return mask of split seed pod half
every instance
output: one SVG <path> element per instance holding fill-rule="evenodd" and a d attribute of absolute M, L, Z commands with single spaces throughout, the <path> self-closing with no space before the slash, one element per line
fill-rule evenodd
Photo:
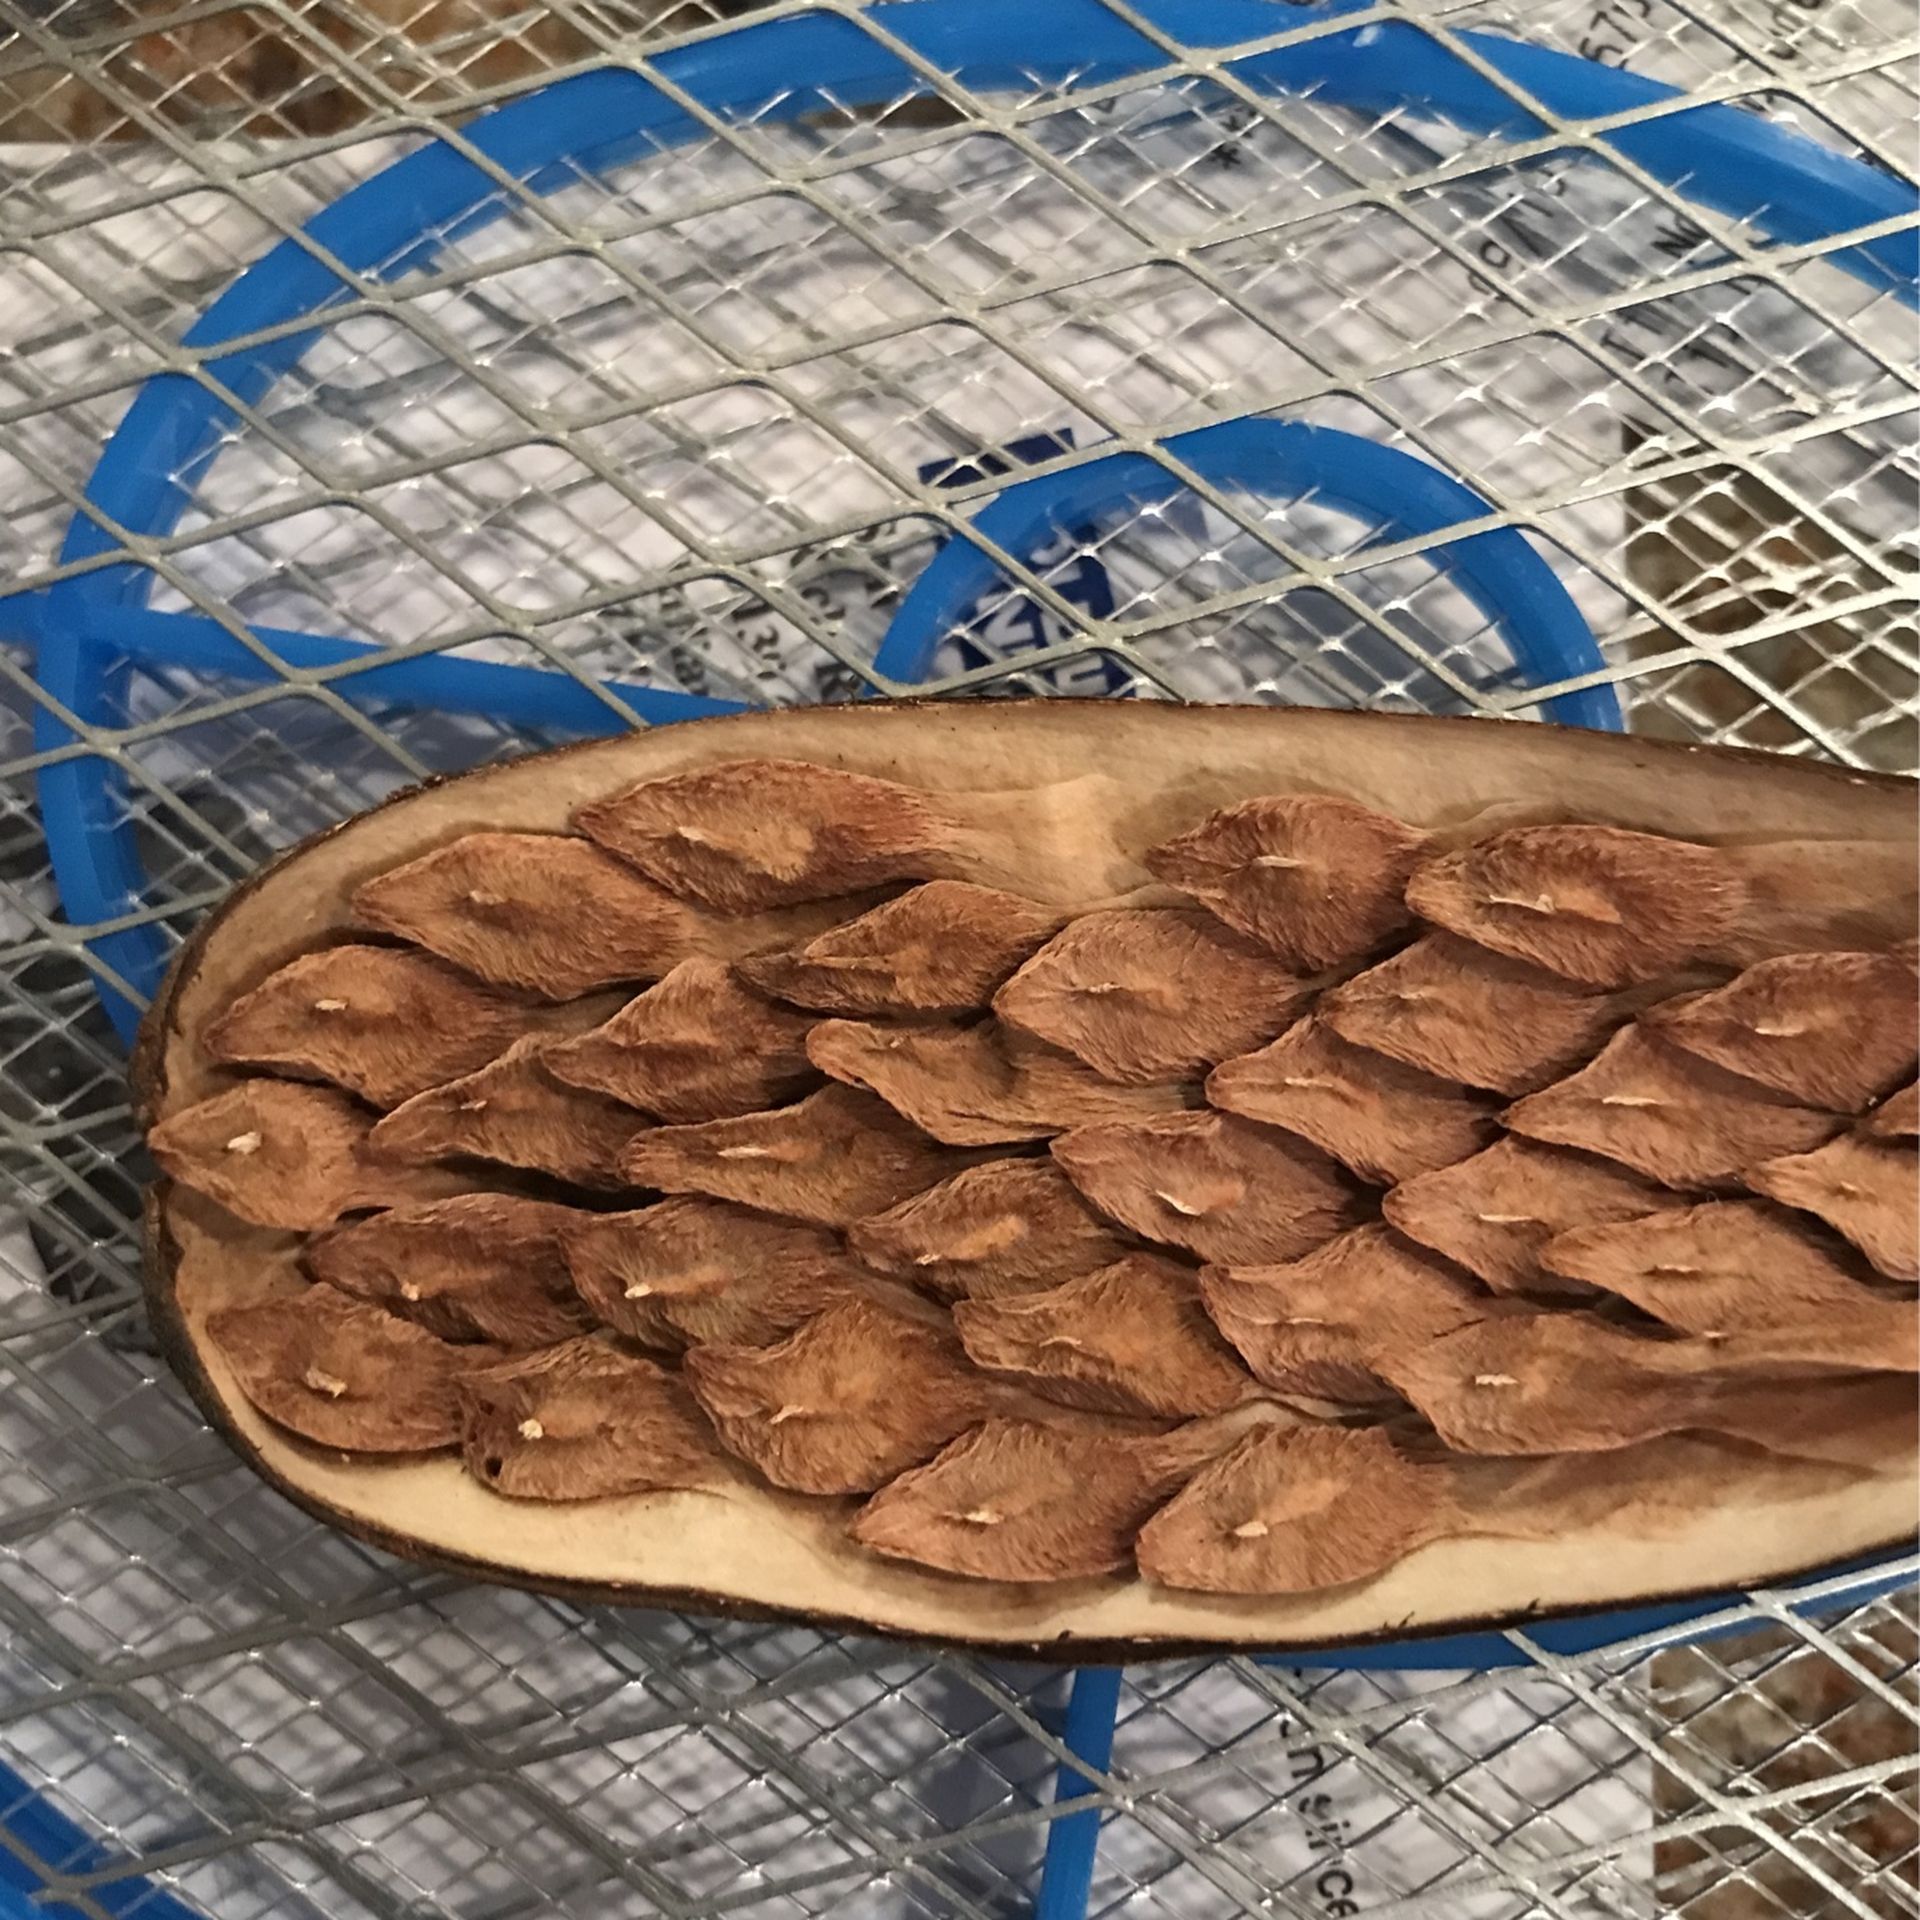
<path fill-rule="evenodd" d="M 956 1303 L 952 1316 L 967 1353 L 977 1366 L 1017 1377 L 1044 1396 L 1100 1412 L 1181 1418 L 1221 1412 L 1250 1396 L 1255 1382 L 1207 1316 L 1193 1270 L 1160 1256 L 1136 1252 L 1100 1271 L 1063 1282 L 1048 1290 Z"/>
<path fill-rule="evenodd" d="M 1164 1435 L 1096 1433 L 1016 1418 L 992 1417 L 962 1434 L 925 1465 L 899 1475 L 871 1498 L 851 1523 L 850 1534 L 860 1545 L 885 1556 L 976 1579 L 1031 1584 L 1090 1578 L 1131 1566 L 1135 1536 L 1144 1522 L 1208 1458 L 1234 1444 L 1242 1428 L 1234 1418 L 1198 1420 Z"/>
<path fill-rule="evenodd" d="M 1840 1113 L 1856 1113 L 1912 1075 L 1920 1052 L 1920 1000 L 1911 968 L 1891 953 L 1794 953 L 1757 962 L 1722 988 L 1669 1002 L 1643 1016 L 1644 1024 L 1663 1041 L 1805 1106 Z"/>
<path fill-rule="evenodd" d="M 849 1300 L 817 1316 L 778 1343 L 768 1347 L 698 1346 L 686 1356 L 686 1380 L 729 1452 L 751 1464 L 775 1486 L 812 1494 L 868 1493 L 937 1452 L 948 1440 L 995 1409 L 993 1384 L 971 1365 L 951 1331 L 864 1300 Z"/>
<path fill-rule="evenodd" d="M 1834 1133 L 1839 1123 L 1828 1114 L 1793 1104 L 1777 1094 L 1668 1045 L 1637 1025 L 1620 1032 L 1588 1067 L 1516 1103 L 1505 1115 L 1510 1130 L 1531 1139 L 1594 1153 L 1674 1188 L 1729 1187 L 1755 1162 L 1812 1149 Z"/>
<path fill-rule="evenodd" d="M 530 1035 L 486 1067 L 413 1097 L 381 1120 L 370 1137 L 374 1150 L 390 1159 L 409 1163 L 478 1159 L 545 1174 L 581 1187 L 609 1189 L 622 1186 L 621 1153 L 646 1124 L 641 1115 L 623 1104 L 556 1080 L 545 1068 L 545 1052 L 552 1042 Z"/>
<path fill-rule="evenodd" d="M 1407 1238 L 1459 1264 L 1499 1294 L 1565 1291 L 1566 1283 L 1541 1269 L 1541 1252 L 1556 1235 L 1574 1227 L 1629 1219 L 1673 1204 L 1668 1190 L 1604 1160 L 1508 1137 L 1468 1159 L 1400 1184 L 1384 1198 L 1385 1218 Z"/>
<path fill-rule="evenodd" d="M 1203 1268 L 1200 1277 L 1201 1294 L 1208 1313 L 1262 1383 L 1280 1393 L 1339 1403 L 1366 1404 L 1394 1398 L 1367 1359 L 1381 1342 L 1429 1338 L 1481 1317 L 1496 1303 L 1439 1261 L 1382 1225 L 1372 1224 L 1342 1233 L 1299 1260 L 1262 1266 Z"/>
<path fill-rule="evenodd" d="M 1749 1171 L 1748 1184 L 1756 1191 L 1821 1219 L 1857 1246 L 1877 1270 L 1892 1279 L 1910 1283 L 1920 1281 L 1920 1154 L 1911 1143 L 1892 1143 L 1845 1134 L 1817 1150 L 1770 1160 Z"/>
<path fill-rule="evenodd" d="M 789 1107 L 696 1125 L 659 1127 L 634 1138 L 620 1162 L 628 1183 L 672 1193 L 700 1194 L 820 1226 L 845 1227 L 923 1191 L 973 1163 L 975 1157 L 939 1145 L 871 1094 L 834 1084 Z"/>
<path fill-rule="evenodd" d="M 1718 1343 L 1729 1362 L 1751 1367 L 1805 1364 L 1920 1372 L 1920 1320 L 1912 1301 L 1861 1283 L 1832 1251 L 1786 1213 L 1752 1201 L 1720 1201 L 1561 1234 L 1547 1245 L 1542 1261 L 1552 1271 L 1623 1298 L 1676 1331 Z"/>
<path fill-rule="evenodd" d="M 1434 934 L 1329 989 L 1318 1003 L 1318 1015 L 1340 1038 L 1446 1080 L 1514 1096 L 1534 1091 L 1574 1070 L 1598 1048 L 1626 1016 L 1625 996 L 1601 994 L 1448 934 Z"/>
<path fill-rule="evenodd" d="M 431 1087 L 481 1067 L 504 1052 L 535 1023 L 525 999 L 483 985 L 431 956 L 401 948 L 346 943 L 295 958 L 241 997 L 207 1031 L 206 1048 L 211 1059 L 329 1082 L 385 1110 Z"/>
<path fill-rule="evenodd" d="M 854 1296 L 882 1294 L 889 1283 L 861 1273 L 832 1232 L 707 1199 L 680 1196 L 637 1211 L 576 1214 L 562 1238 L 566 1274 L 599 1322 L 647 1346 L 679 1351 L 696 1344 L 765 1345 L 786 1335 L 829 1307 Z"/>

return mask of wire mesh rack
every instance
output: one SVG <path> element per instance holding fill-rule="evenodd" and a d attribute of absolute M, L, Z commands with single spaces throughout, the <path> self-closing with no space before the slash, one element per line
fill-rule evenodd
<path fill-rule="evenodd" d="M 0 1912 L 66 1916 L 969 1916 L 1469 1920 L 1895 1920 L 1918 1913 L 1913 1596 L 1828 1582 L 1573 1655 L 1547 1631 L 1396 1668 L 1190 1661 L 1068 1676 L 799 1630 L 569 1605 L 420 1572 L 332 1534 L 268 1491 L 207 1433 L 146 1342 L 138 1296 L 140 1149 L 124 1102 L 124 1036 L 171 945 L 263 857 L 424 775 L 696 707 L 899 693 L 1257 700 L 1558 717 L 1908 771 L 1920 763 L 1920 641 L 1915 628 L 1914 22 L 1907 0 L 1600 0 L 1302 8 L 1267 0 L 1001 7 L 905 6 L 754 9 L 607 0 L 0 0 L 0 1372 Z M 1284 470 L 1217 483 L 1180 456 L 1181 436 L 1225 419 L 1283 421 L 1396 449 L 1472 489 L 1455 528 L 1407 527 Z M 1469 589 L 1462 541 L 1512 528 L 1591 631 L 1593 651 L 1530 657 Z M 1168 481 L 1112 491 L 1018 553 L 981 532 L 990 503 L 1121 449 Z M 917 576 L 969 543 L 992 583 L 942 614 L 908 672 L 888 645 Z M 1784 136 L 1821 181 L 1821 216 L 1795 228 L 1765 172 Z M 717 106 L 711 77 L 764 27 L 804 31 Z M 1687 150 L 1762 129 L 1745 196 Z M 637 84 L 673 118 L 602 139 L 592 116 Z M 1570 103 L 1524 43 L 1624 85 Z M 386 224 L 348 259 L 339 210 L 356 191 Z M 463 191 L 397 197 L 445 163 Z M 216 301 L 258 262 L 247 312 Z M 494 137 L 536 113 L 545 145 Z"/>

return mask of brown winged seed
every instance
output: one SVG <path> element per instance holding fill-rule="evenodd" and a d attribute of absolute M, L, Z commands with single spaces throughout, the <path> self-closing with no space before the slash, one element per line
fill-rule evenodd
<path fill-rule="evenodd" d="M 1875 1370 L 1920 1371 L 1920 1320 L 1910 1302 L 1862 1284 L 1788 1215 L 1754 1201 L 1719 1201 L 1609 1225 L 1576 1229 L 1550 1242 L 1542 1259 L 1551 1270 L 1620 1296 L 1677 1331 L 1724 1344 L 1722 1352 L 1743 1366 L 1807 1363 Z"/>
<path fill-rule="evenodd" d="M 1920 1083 L 1915 1083 L 1895 1092 L 1875 1107 L 1863 1122 L 1861 1131 L 1870 1138 L 1890 1142 L 1920 1138 Z"/>
<path fill-rule="evenodd" d="M 1205 1314 L 1193 1271 L 1155 1254 L 1135 1253 L 1100 1271 L 1069 1280 L 1049 1290 L 958 1302 L 952 1316 L 968 1354 L 979 1367 L 1017 1376 L 1047 1398 L 1096 1411 L 1180 1418 L 1223 1411 L 1248 1396 L 1254 1382 Z"/>
<path fill-rule="evenodd" d="M 890 1210 L 855 1224 L 847 1234 L 852 1251 L 866 1264 L 944 1298 L 991 1298 L 1054 1285 L 1112 1264 L 1129 1250 L 1129 1242 L 1101 1219 L 1052 1160 L 997 1159 L 966 1170 Z"/>
<path fill-rule="evenodd" d="M 1716 1430 L 1719 1405 L 1724 1401 L 1737 1418 L 1757 1400 L 1790 1401 L 1798 1388 L 1728 1376 L 1714 1378 L 1720 1360 L 1714 1342 L 1652 1338 L 1580 1312 L 1544 1311 L 1491 1316 L 1429 1339 L 1386 1344 L 1374 1355 L 1377 1368 L 1431 1424 L 1449 1447 L 1464 1453 L 1526 1455 L 1605 1451 L 1688 1430 Z"/>
<path fill-rule="evenodd" d="M 1516 1103 L 1504 1116 L 1513 1133 L 1598 1154 L 1676 1188 L 1725 1186 L 1758 1161 L 1810 1149 L 1832 1135 L 1837 1124 L 1829 1115 L 1789 1103 L 1782 1097 L 1659 1041 L 1640 1027 L 1631 1027 L 1616 1035 L 1587 1068 Z"/>
<path fill-rule="evenodd" d="M 532 1014 L 521 1000 L 475 982 L 435 958 L 409 950 L 360 944 L 336 946 L 300 956 L 239 997 L 205 1032 L 204 1047 L 213 1060 L 274 1068 L 340 1085 L 383 1109 L 487 1063 L 528 1030 Z"/>
<path fill-rule="evenodd" d="M 1851 1241 L 1881 1274 L 1903 1282 L 1920 1281 L 1920 1154 L 1911 1143 L 1889 1143 L 1848 1134 L 1814 1151 L 1773 1159 L 1749 1171 L 1748 1185 L 1782 1203 L 1817 1216 Z"/>
<path fill-rule="evenodd" d="M 1512 828 L 1428 861 L 1412 875 L 1405 899 L 1419 916 L 1468 940 L 1590 986 L 1612 988 L 1652 979 L 1720 946 L 1744 911 L 1745 890 L 1732 864 L 1713 848 L 1612 827 L 1568 825 Z"/>
<path fill-rule="evenodd" d="M 561 1261 L 562 1236 L 569 1221 L 584 1217 L 565 1207 L 505 1193 L 473 1192 L 434 1202 L 393 1208 L 316 1236 L 305 1249 L 305 1263 L 315 1279 L 416 1322 L 445 1340 L 484 1340 L 509 1349 L 546 1346 L 584 1332 L 593 1324 Z"/>
<path fill-rule="evenodd" d="M 921 1192 L 973 1162 L 971 1156 L 938 1146 L 874 1096 L 835 1084 L 787 1108 L 694 1126 L 662 1127 L 637 1137 L 628 1147 L 622 1162 L 629 1183 L 670 1192 L 702 1194 L 825 1226 L 844 1227 Z"/>
<path fill-rule="evenodd" d="M 1578 988 L 1534 967 L 1445 934 L 1435 934 L 1325 992 L 1316 1010 L 1339 1037 L 1440 1077 L 1512 1096 L 1535 1090 L 1587 1060 L 1625 1016 L 1620 998 Z"/>
<path fill-rule="evenodd" d="M 806 1045 L 810 1059 L 834 1080 L 869 1090 L 935 1138 L 953 1146 L 981 1146 L 1043 1139 L 1072 1127 L 1111 1117 L 1178 1110 L 1186 1104 L 1185 1090 L 1176 1086 L 1122 1087 L 1103 1079 L 1076 1059 L 989 1021 L 970 1027 L 880 1024 L 826 1019 L 813 1028 Z"/>
<path fill-rule="evenodd" d="M 1202 1269 L 1200 1291 L 1209 1315 L 1262 1382 L 1280 1392 L 1336 1402 L 1365 1404 L 1392 1397 L 1367 1362 L 1368 1353 L 1383 1339 L 1426 1338 L 1481 1316 L 1492 1304 L 1486 1295 L 1389 1229 L 1373 1223 L 1339 1235 L 1297 1261 L 1269 1265 Z"/>
<path fill-rule="evenodd" d="M 1231 1450 L 1206 1466 L 1140 1530 L 1137 1563 L 1147 1579 L 1166 1587 L 1219 1593 L 1274 1594 L 1305 1592 L 1341 1585 L 1382 1572 L 1416 1548 L 1460 1525 L 1448 1467 L 1410 1459 L 1380 1429 L 1271 1425 L 1255 1428 Z"/>
<path fill-rule="evenodd" d="M 1488 1143 L 1495 1131 L 1492 1099 L 1346 1041 L 1311 1015 L 1265 1048 L 1217 1067 L 1205 1083 L 1208 1101 L 1217 1108 L 1302 1136 L 1367 1180 L 1386 1185 L 1462 1159 Z"/>
<path fill-rule="evenodd" d="M 729 1451 L 748 1461 L 776 1486 L 814 1494 L 868 1493 L 932 1454 L 993 1409 L 994 1385 L 970 1365 L 951 1333 L 857 1298 L 830 1308 L 772 1347 L 748 1348 L 718 1345 L 695 1347 L 685 1359 L 686 1380 Z"/>
<path fill-rule="evenodd" d="M 595 1338 L 583 1338 L 468 1375 L 461 1383 L 462 1451 L 467 1470 L 486 1486 L 511 1497 L 553 1502 L 701 1487 L 727 1477 L 729 1471 L 707 1423 L 681 1380 L 652 1362 Z"/>
<path fill-rule="evenodd" d="M 1156 1436 L 1129 1437 L 1088 1433 L 1018 1419 L 992 1418 L 956 1438 L 926 1465 L 901 1474 L 876 1493 L 850 1524 L 851 1537 L 872 1551 L 950 1573 L 987 1580 L 1038 1583 L 1097 1576 L 1129 1566 L 1136 1531 L 1194 1467 Z"/>
<path fill-rule="evenodd" d="M 729 914 L 848 894 L 900 879 L 929 877 L 952 830 L 930 797 L 898 783 L 809 763 L 767 759 L 729 762 L 656 778 L 575 810 L 574 825 L 669 891 Z"/>
<path fill-rule="evenodd" d="M 458 1350 L 376 1306 L 318 1285 L 254 1305 L 223 1309 L 208 1317 L 207 1335 L 252 1405 L 273 1422 L 317 1444 L 349 1451 L 403 1453 L 431 1451 L 454 1444 L 461 1433 L 456 1383 L 472 1362 L 472 1350 Z"/>
<path fill-rule="evenodd" d="M 1147 1238 L 1184 1248 L 1210 1264 L 1249 1265 L 1299 1257 L 1352 1222 L 1351 1192 L 1336 1167 L 1314 1148 L 1294 1137 L 1220 1113 L 1196 1111 L 1078 1128 L 1053 1142 L 1052 1154 L 1084 1196 L 1101 1212 Z"/>
<path fill-rule="evenodd" d="M 793 949 L 742 959 L 737 970 L 760 991 L 795 1005 L 826 1012 L 875 1016 L 953 1014 L 986 1008 L 997 986 L 1056 930 L 1060 916 L 1007 892 L 959 881 L 933 879 Z"/>
<path fill-rule="evenodd" d="M 677 1350 L 703 1341 L 758 1346 L 784 1336 L 815 1314 L 859 1290 L 852 1265 L 833 1233 L 709 1199 L 677 1197 L 638 1211 L 575 1215 L 563 1238 L 565 1268 L 584 1301 L 604 1324 L 647 1345 Z"/>
<path fill-rule="evenodd" d="M 1308 997 L 1311 990 L 1265 951 L 1227 930 L 1211 915 L 1195 911 L 1150 909 L 1095 911 L 1075 920 L 1021 967 L 993 999 L 1000 1020 L 1068 1052 L 1108 1079 L 1135 1084 L 1184 1080 L 1281 1032 Z"/>
<path fill-rule="evenodd" d="M 352 910 L 358 924 L 399 936 L 486 980 L 556 1000 L 570 999 L 612 984 L 657 978 L 686 953 L 693 930 L 686 908 L 586 839 L 549 834 L 476 831 L 364 882 L 353 895 Z"/>
<path fill-rule="evenodd" d="M 342 1093 L 329 1088 L 268 1079 L 248 1079 L 219 1094 L 169 1115 L 148 1134 L 148 1147 L 164 1172 L 255 1226 L 311 1231 L 331 1225 L 342 1213 L 457 1192 L 462 1184 L 449 1174 L 385 1162 L 368 1144 L 375 1117 Z"/>
<path fill-rule="evenodd" d="M 594 1030 L 551 1046 L 541 1057 L 548 1074 L 570 1085 L 589 1089 L 673 1123 L 692 1123 L 762 1110 L 805 1092 L 819 1080 L 804 1051 L 810 1019 L 775 1006 L 739 983 L 726 963 L 707 957 L 685 960 Z"/>
<path fill-rule="evenodd" d="M 542 1054 L 552 1041 L 529 1035 L 491 1065 L 414 1097 L 385 1117 L 373 1130 L 374 1149 L 395 1160 L 485 1159 L 549 1175 L 584 1187 L 613 1188 L 621 1186 L 620 1153 L 645 1124 L 632 1109 L 602 1096 L 561 1084 L 545 1071 Z"/>
<path fill-rule="evenodd" d="M 1387 1194 L 1382 1206 L 1388 1221 L 1408 1238 L 1460 1264 L 1498 1292 L 1556 1291 L 1551 1277 L 1541 1275 L 1540 1254 L 1552 1237 L 1575 1226 L 1626 1219 L 1670 1205 L 1672 1194 L 1617 1167 L 1573 1153 L 1504 1138 L 1472 1158 L 1406 1182 Z"/>
<path fill-rule="evenodd" d="M 1406 924 L 1409 916 L 1403 897 L 1408 877 L 1429 846 L 1428 837 L 1397 819 L 1334 795 L 1302 794 L 1256 798 L 1218 810 L 1185 833 L 1147 852 L 1144 863 L 1155 877 L 1200 901 L 1221 919 L 1288 963 L 1312 971 L 1340 965 L 1371 951 Z"/>
<path fill-rule="evenodd" d="M 1920 1047 L 1920 1001 L 1910 967 L 1890 954 L 1841 952 L 1791 954 L 1760 961 L 1717 990 L 1675 999 L 1643 1016 L 1643 1023 L 1667 1043 L 1772 1089 L 1804 1106 L 1854 1114 L 1913 1074 Z"/>

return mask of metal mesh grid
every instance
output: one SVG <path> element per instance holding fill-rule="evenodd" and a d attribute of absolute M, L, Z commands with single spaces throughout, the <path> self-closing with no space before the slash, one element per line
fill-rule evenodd
<path fill-rule="evenodd" d="M 107 554 L 154 575 L 153 604 L 267 625 L 757 700 L 844 699 L 863 687 L 902 586 L 1008 477 L 1244 412 L 1315 421 L 1397 444 L 1466 479 L 1547 558 L 1593 625 L 1630 727 L 1904 770 L 1917 764 L 1912 320 L 1829 258 L 1701 213 L 1576 131 L 1495 147 L 1421 118 L 1263 95 L 1171 47 L 1165 72 L 1120 83 L 981 95 L 936 72 L 889 108 L 713 122 L 696 141 L 538 195 L 516 185 L 425 267 L 361 294 L 224 443 L 174 535 Z M 136 1300 L 138 1151 L 84 948 L 59 911 L 32 802 L 35 700 L 30 653 L 0 646 L 0 1474 L 0 1755 L 81 1837 L 37 1842 L 0 1778 L 0 1868 L 23 1861 L 79 1914 L 125 1914 L 163 1888 L 210 1916 L 1009 1915 L 1024 1911 L 1049 1819 L 1089 1804 L 1108 1811 L 1092 1910 L 1171 1920 L 1218 1915 L 1887 1920 L 1915 1914 L 1915 1609 L 1901 1597 L 1808 1624 L 1761 1594 L 1705 1647 L 1637 1645 L 1569 1664 L 1519 1636 L 1507 1675 L 1303 1674 L 1225 1660 L 1130 1672 L 1112 1766 L 1056 1805 L 1062 1683 L 1037 1672 L 777 1629 L 568 1607 L 410 1571 L 310 1524 L 232 1463 L 145 1348 Z M 190 322 L 239 268 L 355 182 L 492 99 L 722 23 L 701 6 L 376 0 L 142 6 L 123 0 L 0 0 L 0 571 L 23 591 L 68 577 L 57 544 L 100 445 Z M 1532 714 L 1539 704 L 1430 541 L 1367 546 L 1367 528 L 1311 499 L 1223 496 L 1203 486 L 1167 509 L 1105 516 L 1019 570 L 938 662 L 942 690 L 1256 699 Z M 177 936 L 266 853 L 420 775 L 544 743 L 494 722 L 387 708 L 335 675 L 282 673 L 266 686 L 143 667 L 125 726 L 81 731 L 127 770 L 148 885 L 136 916 Z M 1917 107 L 1904 0 L 1536 0 L 1518 12 L 1432 4 L 1417 15 L 1443 41 L 1488 23 L 1752 108 L 1903 172 Z"/>

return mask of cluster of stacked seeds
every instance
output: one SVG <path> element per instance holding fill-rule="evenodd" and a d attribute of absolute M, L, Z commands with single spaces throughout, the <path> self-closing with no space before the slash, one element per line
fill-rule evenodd
<path fill-rule="evenodd" d="M 1913 951 L 1807 951 L 1731 852 L 1601 825 L 1527 825 L 1441 839 L 1336 795 L 1247 799 L 1140 853 L 1146 885 L 1072 915 L 1009 888 L 1001 826 L 962 798 L 805 763 L 743 759 L 652 780 L 578 810 L 573 835 L 472 831 L 367 881 L 354 896 L 355 937 L 299 956 L 239 997 L 203 1037 L 231 1083 L 152 1130 L 165 1172 L 250 1224 L 302 1236 L 307 1285 L 214 1316 L 209 1337 L 257 1410 L 314 1445 L 374 1457 L 450 1449 L 502 1496 L 557 1501 L 754 1483 L 838 1503 L 865 1548 L 950 1573 L 1028 1583 L 1129 1571 L 1175 1588 L 1285 1594 L 1359 1579 L 1442 1536 L 1547 1534 L 1594 1513 L 1659 1515 L 1707 1456 L 1766 1452 L 1840 1476 L 1874 1469 L 1911 1422 L 1916 1351 L 1916 1001 Z"/>

